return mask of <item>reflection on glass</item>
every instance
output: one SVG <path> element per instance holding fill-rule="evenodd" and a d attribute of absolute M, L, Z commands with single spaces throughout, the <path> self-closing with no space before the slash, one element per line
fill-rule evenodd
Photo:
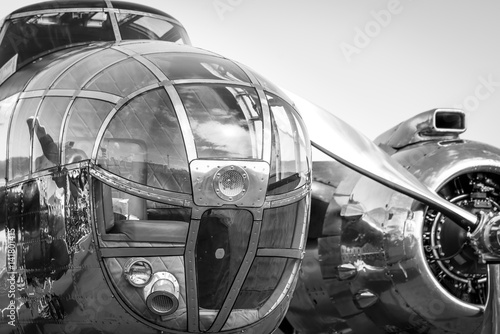
<path fill-rule="evenodd" d="M 17 54 L 19 55 L 18 63 L 21 64 L 42 53 L 67 45 L 91 41 L 111 41 L 115 39 L 108 13 L 100 12 L 54 12 L 52 13 L 41 14 L 19 18 L 7 21 L 4 38 L 0 41 L 0 67 Z"/>
<path fill-rule="evenodd" d="M 32 167 L 34 172 L 46 169 L 55 166 L 59 164 L 59 137 L 63 118 L 66 111 L 71 100 L 69 97 L 46 97 L 42 103 L 37 119 L 29 120 L 34 130 L 33 155 Z"/>
<path fill-rule="evenodd" d="M 304 199 L 299 202 L 294 203 L 286 206 L 264 210 L 264 215 L 260 240 L 259 241 L 259 248 L 291 248 L 295 232 L 296 227 L 300 226 L 300 222 L 304 220 L 304 214 L 299 214 L 304 212 L 305 201 Z"/>
<path fill-rule="evenodd" d="M 6 174 L 7 148 L 7 142 L 8 130 L 12 113 L 14 110 L 18 98 L 17 94 L 0 102 L 0 182 L 1 184 L 1 179 L 5 179 L 7 175 Z"/>
<path fill-rule="evenodd" d="M 255 309 L 261 307 L 271 296 L 275 291 L 287 265 L 287 262 L 292 261 L 285 258 L 265 257 L 256 257 L 253 262 L 252 266 L 238 297 L 234 309 Z"/>
<path fill-rule="evenodd" d="M 180 85 L 177 89 L 185 106 L 194 135 L 198 158 L 245 158 L 262 159 L 262 138 L 263 134 L 261 106 L 256 91 L 252 88 L 218 85 Z"/>
<path fill-rule="evenodd" d="M 157 18 L 143 16 L 135 14 L 118 14 L 117 16 L 119 28 L 122 39 L 127 40 L 147 39 L 150 40 L 160 40 L 184 44 L 188 41 L 187 36 L 183 28 L 165 20 Z"/>
<path fill-rule="evenodd" d="M 9 143 L 9 179 L 11 180 L 28 175 L 30 171 L 30 162 L 29 162 L 31 147 L 31 138 L 32 130 L 30 120 L 33 120 L 41 100 L 40 98 L 35 98 L 31 99 L 21 99 L 18 103 L 12 122 L 11 128 L 16 130 L 10 132 Z"/>
<path fill-rule="evenodd" d="M 268 190 L 268 194 L 279 194 L 287 192 L 302 186 L 307 180 L 310 160 L 309 140 L 295 110 L 283 100 L 273 95 L 267 95 L 268 100 L 271 111 L 272 137 L 271 172 Z"/>
<path fill-rule="evenodd" d="M 146 242 L 185 243 L 187 238 L 187 234 L 191 215 L 191 209 L 179 207 L 157 202 L 136 196 L 116 189 L 99 182 L 96 185 L 96 200 L 102 202 L 96 206 L 104 210 L 98 214 L 103 216 L 98 220 L 102 225 L 99 229 L 104 233 L 103 238 L 109 240 L 120 240 Z"/>
<path fill-rule="evenodd" d="M 136 182 L 158 188 L 183 193 L 191 193 L 190 179 L 188 169 L 187 156 L 184 143 L 177 118 L 171 102 L 165 90 L 161 88 L 146 93 L 135 98 L 121 109 L 113 118 L 105 133 L 104 138 L 100 145 L 98 160 L 99 164 L 113 173 Z"/>
<path fill-rule="evenodd" d="M 195 79 L 220 80 L 238 81 L 250 83 L 249 79 L 243 71 L 231 61 L 217 57 L 197 54 L 153 54 L 146 57 L 159 66 L 160 68 L 170 80 Z"/>
<path fill-rule="evenodd" d="M 70 115 L 64 135 L 63 143 L 64 143 L 63 151 L 64 163 L 73 163 L 82 161 L 91 157 L 92 150 L 97 136 L 98 131 L 107 116 L 114 106 L 114 104 L 98 100 L 79 98 L 74 102 L 70 111 Z"/>
<path fill-rule="evenodd" d="M 199 307 L 205 309 L 221 309 L 227 294 L 236 276 L 244 258 L 249 243 L 253 222 L 253 217 L 250 212 L 243 210 L 232 210 L 224 209 L 222 210 L 209 210 L 203 214 L 200 224 L 200 228 L 196 245 L 196 258 L 198 281 L 198 287 Z"/>
<path fill-rule="evenodd" d="M 113 63 L 117 62 L 126 58 L 124 54 L 118 51 L 111 49 L 104 49 L 85 58 L 64 72 L 53 87 L 56 89 L 81 89 L 84 83 L 86 82 L 100 71 Z"/>
<path fill-rule="evenodd" d="M 85 59 L 86 56 L 93 52 L 93 50 L 86 49 L 86 52 L 79 49 L 69 49 L 60 59 L 62 60 L 53 63 L 49 66 L 47 66 L 35 76 L 33 78 L 29 83 L 25 89 L 25 91 L 42 90 L 46 90 L 47 88 L 51 88 L 51 86 L 54 82 L 62 73 L 76 62 L 81 59 Z"/>
<path fill-rule="evenodd" d="M 86 85 L 85 89 L 109 93 L 121 96 L 126 96 L 140 89 L 150 85 L 158 81 L 154 75 L 143 65 L 134 59 L 129 59 L 113 65 L 101 73 Z"/>

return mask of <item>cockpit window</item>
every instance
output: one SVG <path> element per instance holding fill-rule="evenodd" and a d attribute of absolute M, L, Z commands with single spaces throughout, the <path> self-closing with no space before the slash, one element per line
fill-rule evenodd
<path fill-rule="evenodd" d="M 2 67 L 11 59 L 17 55 L 17 63 L 22 64 L 47 51 L 54 50 L 67 45 L 76 44 L 91 41 L 112 41 L 115 39 L 110 19 L 108 13 L 100 11 L 98 12 L 60 12 L 41 14 L 23 17 L 7 21 L 3 28 L 3 37 L 0 44 L 0 67 Z"/>
<path fill-rule="evenodd" d="M 160 88 L 141 95 L 133 99 L 114 116 L 105 133 L 104 138 L 100 144 L 98 161 L 101 166 L 111 172 L 124 178 L 144 185 L 181 193 L 191 193 L 191 189 L 186 150 L 178 120 L 172 104 L 165 90 Z"/>
<path fill-rule="evenodd" d="M 157 64 L 170 80 L 198 79 L 236 81 L 250 83 L 252 83 L 243 70 L 230 61 L 222 58 L 197 54 L 171 54 L 159 53 L 146 56 L 146 58 Z"/>
<path fill-rule="evenodd" d="M 182 28 L 168 21 L 157 18 L 143 16 L 135 14 L 118 14 L 117 16 L 120 32 L 122 39 L 127 40 L 145 39 L 152 40 L 160 40 L 180 43 L 181 44 L 187 44 L 186 34 Z"/>
<path fill-rule="evenodd" d="M 295 110 L 282 99 L 269 93 L 267 97 L 271 112 L 271 124 L 273 129 L 272 136 L 271 171 L 270 179 L 268 189 L 268 195 L 274 195 L 284 193 L 292 190 L 304 185 L 308 177 L 307 173 L 310 168 L 310 152 L 309 141 L 306 136 L 303 123 Z"/>
<path fill-rule="evenodd" d="M 186 109 L 194 136 L 197 152 L 199 158 L 234 158 L 243 159 L 247 158 L 262 159 L 263 119 L 259 100 L 256 90 L 251 88 L 220 85 L 181 85 L 177 87 L 179 93 Z"/>
<path fill-rule="evenodd" d="M 22 16 L 18 14 L 1 25 L 0 42 L 0 83 L 18 68 L 44 54 L 70 45 L 91 42 L 115 41 L 119 35 L 122 40 L 135 40 L 139 39 L 160 40 L 184 44 L 190 44 L 189 37 L 182 26 L 161 17 L 153 17 L 136 13 L 117 13 L 118 31 L 113 31 L 113 22 L 115 13 L 104 9 L 86 9 L 87 11 L 70 10 L 58 11 Z"/>

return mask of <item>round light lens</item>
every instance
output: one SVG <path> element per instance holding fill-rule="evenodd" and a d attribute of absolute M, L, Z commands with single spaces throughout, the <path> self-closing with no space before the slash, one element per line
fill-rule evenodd
<path fill-rule="evenodd" d="M 222 199 L 228 201 L 235 201 L 241 199 L 246 193 L 249 184 L 248 175 L 244 169 L 238 166 L 228 166 L 221 169 L 215 174 L 214 179 L 214 187 L 217 195 Z"/>
<path fill-rule="evenodd" d="M 151 279 L 152 275 L 152 266 L 147 260 L 143 259 L 130 259 L 125 266 L 125 276 L 127 280 L 132 286 L 137 287 L 143 287 L 147 285 Z"/>

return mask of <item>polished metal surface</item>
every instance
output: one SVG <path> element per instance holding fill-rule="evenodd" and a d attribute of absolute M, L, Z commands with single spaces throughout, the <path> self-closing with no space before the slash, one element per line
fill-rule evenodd
<path fill-rule="evenodd" d="M 451 218 L 464 229 L 473 228 L 477 225 L 478 221 L 476 216 L 453 205 L 422 184 L 419 180 L 391 158 L 371 141 L 353 128 L 327 111 L 297 96 L 291 96 L 298 107 L 307 126 L 316 130 L 311 133 L 312 146 L 358 172 L 399 192 L 403 193 L 439 210 Z"/>
<path fill-rule="evenodd" d="M 448 140 L 457 139 L 461 133 L 466 132 L 466 123 L 465 114 L 462 110 L 456 109 L 450 109 L 438 108 L 417 115 L 403 122 L 379 136 L 373 142 L 383 148 L 386 147 L 395 150 L 400 149 L 412 144 L 425 141 Z"/>
<path fill-rule="evenodd" d="M 317 252 L 321 270 L 313 269 L 300 277 L 296 300 L 292 300 L 288 321 L 302 333 L 328 333 L 329 328 L 346 324 L 353 333 L 365 333 L 377 330 L 386 333 L 404 332 L 413 333 L 477 333 L 483 325 L 485 333 L 495 333 L 490 316 L 498 316 L 494 294 L 498 287 L 487 289 L 486 265 L 490 268 L 490 287 L 491 283 L 491 265 L 481 263 L 496 256 L 498 240 L 498 194 L 500 175 L 500 150 L 484 144 L 449 138 L 441 139 L 423 141 L 396 152 L 392 157 L 427 187 L 444 198 L 474 215 L 484 212 L 482 223 L 469 233 L 457 225 L 443 213 L 368 178 L 346 175 L 339 184 L 333 176 L 321 171 L 316 182 L 321 182 L 321 186 L 313 186 L 313 201 L 326 201 L 331 189 L 335 190 L 329 207 L 340 207 L 340 218 L 323 210 L 323 215 L 314 219 L 324 219 L 323 223 L 311 222 L 322 227 L 322 234 L 315 233 L 308 243 L 306 259 Z M 305 287 L 319 284 L 332 301 L 331 305 L 313 303 L 316 297 L 308 294 Z M 329 166 L 341 172 L 334 162 L 324 162 L 318 167 Z M 320 284 L 313 277 L 319 273 L 323 276 Z M 313 324 L 306 319 L 319 317 Z M 359 321 L 350 321 L 357 316 Z"/>
<path fill-rule="evenodd" d="M 283 318 L 296 284 L 304 251 L 310 211 L 311 154 L 307 133 L 296 111 L 285 103 L 287 99 L 263 90 L 260 82 L 251 82 L 246 72 L 229 60 L 203 50 L 159 41 L 102 43 L 55 52 L 23 68 L 0 87 L 0 96 L 7 97 L 2 103 L 5 149 L 0 152 L 0 228 L 17 237 L 10 239 L 17 252 L 11 272 L 6 272 L 7 264 L 0 262 L 0 276 L 13 274 L 17 283 L 11 299 L 5 289 L 0 289 L 0 307 L 14 301 L 14 325 L 26 333 L 37 332 L 50 334 L 77 330 L 107 334 L 116 332 L 153 333 L 244 332 L 259 334 L 272 332 Z M 94 287 L 108 299 L 94 307 Z M 166 58 L 182 66 L 171 68 L 163 66 Z M 2 241 L 0 253 L 6 256 L 9 245 Z M 0 327 L 9 326 L 9 318 L 1 316 Z M 146 295 L 137 291 L 145 284 L 149 290 Z M 176 281 L 179 288 L 169 289 L 169 284 Z M 176 278 L 160 276 L 166 271 Z M 270 120 L 278 117 L 280 124 Z M 157 282 L 148 279 L 149 273 Z"/>
<path fill-rule="evenodd" d="M 266 195 L 266 191 L 268 182 L 269 166 L 266 162 L 261 162 L 255 161 L 251 162 L 247 161 L 225 161 L 217 160 L 213 161 L 205 160 L 195 160 L 191 162 L 190 168 L 193 182 L 193 194 L 194 202 L 200 206 L 221 206 L 224 204 L 233 204 L 238 206 L 253 207 L 259 207 L 263 205 Z M 226 169 L 230 170 L 233 165 L 233 170 L 241 170 L 242 176 L 247 179 L 243 188 L 239 194 L 241 196 L 222 196 L 217 192 L 221 192 L 215 185 Z"/>
<path fill-rule="evenodd" d="M 499 317 L 500 313 L 500 295 L 499 291 L 500 287 L 500 264 L 488 264 L 488 271 L 489 293 L 485 311 L 483 324 L 481 328 L 481 334 L 500 334 L 500 321 Z"/>

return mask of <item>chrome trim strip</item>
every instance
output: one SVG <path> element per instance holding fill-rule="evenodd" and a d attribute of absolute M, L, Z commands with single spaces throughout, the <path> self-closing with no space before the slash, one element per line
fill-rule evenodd
<path fill-rule="evenodd" d="M 30 137 L 30 144 L 29 165 L 29 169 L 28 174 L 31 179 L 34 176 L 32 175 L 33 171 L 32 169 L 33 161 L 34 145 L 35 139 L 34 126 L 32 130 L 31 128 Z M 45 100 L 45 96 L 41 98 L 36 111 L 34 114 L 34 119 L 38 119 L 39 114 L 41 107 Z M 35 122 L 33 122 L 33 125 L 35 125 Z"/>
<path fill-rule="evenodd" d="M 43 97 L 45 93 L 45 90 L 34 90 L 36 91 L 21 92 L 20 95 L 19 99 L 25 99 L 32 98 Z"/>
<path fill-rule="evenodd" d="M 14 14 L 10 16 L 9 20 L 25 17 L 39 15 L 58 13 L 81 12 L 108 12 L 108 9 L 104 8 L 58 8 L 60 9 L 55 8 L 53 9 L 47 9 L 35 11 L 31 11 L 27 12 Z"/>
<path fill-rule="evenodd" d="M 271 208 L 283 206 L 287 205 L 302 199 L 302 198 L 306 197 L 310 190 L 310 184 L 306 184 L 301 187 L 290 192 L 284 194 L 278 195 L 267 196 L 265 206 L 265 208 Z"/>
<path fill-rule="evenodd" d="M 307 231 L 310 214 L 311 202 L 311 197 L 307 196 L 304 202 L 305 202 L 303 207 L 299 204 L 297 208 L 297 213 L 296 217 L 303 217 L 302 222 L 302 229 L 299 228 L 300 225 L 296 227 L 296 230 L 293 239 L 292 244 L 292 248 L 305 249 L 307 237 Z"/>
<path fill-rule="evenodd" d="M 66 128 L 70 113 L 75 101 L 75 100 L 74 96 L 69 102 L 69 103 L 63 117 L 59 136 L 59 165 L 64 165 L 65 163 L 65 152 L 64 148 L 65 146 L 63 142 L 64 136 L 66 132 Z"/>
<path fill-rule="evenodd" d="M 144 257 L 152 257 L 175 256 L 184 256 L 184 248 L 178 247 L 180 248 L 138 248 L 120 247 L 118 248 L 100 248 L 100 253 L 101 257 L 106 258 L 129 257 L 137 257 L 135 256 Z"/>
<path fill-rule="evenodd" d="M 184 139 L 184 143 L 186 150 L 188 161 L 190 163 L 197 158 L 197 152 L 193 133 L 192 132 L 188 116 L 181 99 L 176 89 L 171 85 L 169 84 L 164 86 L 165 89 L 170 98 L 177 116 L 180 126 L 181 131 Z"/>
<path fill-rule="evenodd" d="M 70 64 L 56 76 L 53 80 L 48 86 L 46 90 L 50 90 L 59 80 L 63 75 L 69 71 L 72 67 L 91 56 L 101 51 L 101 48 L 97 48 L 97 49 L 90 52 L 82 57 L 80 57 Z"/>
<path fill-rule="evenodd" d="M 113 118 L 127 102 L 139 95 L 151 90 L 161 87 L 159 83 L 155 83 L 151 85 L 143 88 L 121 99 L 109 113 L 106 117 L 98 131 L 92 152 L 92 157 L 90 158 L 94 161 L 97 161 L 97 158 L 99 146 L 109 125 Z"/>
<path fill-rule="evenodd" d="M 190 194 L 184 194 L 167 191 L 130 181 L 109 172 L 98 166 L 93 165 L 90 169 L 90 175 L 110 186 L 134 195 L 151 200 L 182 207 L 191 207 L 192 203 L 192 198 Z"/>
<path fill-rule="evenodd" d="M 273 257 L 286 258 L 299 259 L 303 259 L 304 255 L 304 252 L 300 249 L 281 249 L 263 248 L 259 248 L 256 255 L 259 257 Z"/>
<path fill-rule="evenodd" d="M 121 53 L 125 55 L 125 57 L 116 61 L 113 62 L 104 67 L 100 67 L 98 71 L 89 77 L 86 81 L 82 83 L 82 90 L 86 88 L 98 75 L 107 70 L 111 67 L 121 62 L 126 61 L 131 58 L 131 56 L 115 47 L 111 47 L 110 49 L 112 49 Z M 102 51 L 106 50 L 106 48 L 104 48 L 100 51 Z"/>
<path fill-rule="evenodd" d="M 220 332 L 227 320 L 235 304 L 240 291 L 250 270 L 257 252 L 257 249 L 261 231 L 262 223 L 261 221 L 255 221 L 253 225 L 252 232 L 247 252 L 245 256 L 238 272 L 231 286 L 231 288 L 217 316 L 208 332 Z"/>
<path fill-rule="evenodd" d="M 167 21 L 183 28 L 184 28 L 180 22 L 172 18 L 167 17 L 160 15 L 151 13 L 138 11 L 133 10 L 114 8 L 121 14 L 126 14 L 141 15 L 147 17 L 154 18 L 162 20 Z"/>
<path fill-rule="evenodd" d="M 261 105 L 263 115 L 263 145 L 264 145 L 262 153 L 263 153 L 262 158 L 265 161 L 270 165 L 272 159 L 271 155 L 272 149 L 272 131 L 271 122 L 270 109 L 266 95 L 262 88 L 258 88 L 257 90 Z"/>
<path fill-rule="evenodd" d="M 121 33 L 119 27 L 118 20 L 116 16 L 117 10 L 113 9 L 109 9 L 111 10 L 107 11 L 110 18 L 116 42 L 121 42 L 122 40 Z M 109 3 L 111 3 L 110 0 Z"/>
<path fill-rule="evenodd" d="M 128 56 L 127 60 L 129 58 L 131 58 L 138 54 L 136 53 L 132 50 L 125 48 L 124 48 L 120 45 L 115 45 L 110 48 L 116 51 L 120 52 Z"/>
<path fill-rule="evenodd" d="M 290 290 L 295 280 L 299 270 L 300 266 L 300 261 L 296 261 L 292 269 L 290 270 L 285 270 L 282 277 L 289 277 L 289 280 L 281 280 L 277 287 L 276 286 L 275 292 L 264 305 L 259 311 L 259 315 L 263 317 L 267 316 L 270 313 L 283 301 L 285 297 L 290 298 Z M 276 298 L 276 301 L 272 306 L 267 306 L 269 301 L 273 299 Z M 282 291 L 279 296 L 276 297 L 276 292 Z"/>
<path fill-rule="evenodd" d="M 84 98 L 91 99 L 100 100 L 114 104 L 118 104 L 122 97 L 112 94 L 104 92 L 84 90 L 83 91 L 79 91 L 75 96 L 77 98 Z"/>
<path fill-rule="evenodd" d="M 73 8 L 47 9 L 35 11 L 31 11 L 22 13 L 13 14 L 8 17 L 8 20 L 30 16 L 56 13 L 81 12 L 105 12 L 109 13 L 111 12 L 123 14 L 131 14 L 154 18 L 162 20 L 167 21 L 183 28 L 184 28 L 182 24 L 178 21 L 172 18 L 166 17 L 161 15 L 145 12 L 130 10 L 116 8 L 108 4 L 108 1 L 106 1 L 107 8 Z"/>
<path fill-rule="evenodd" d="M 179 79 L 177 80 L 171 80 L 172 84 L 176 85 L 193 84 L 222 84 L 232 86 L 241 86 L 254 88 L 255 86 L 253 84 L 245 82 L 237 81 L 226 80 L 220 79 L 221 80 L 213 79 Z"/>
<path fill-rule="evenodd" d="M 0 179 L 1 180 L 5 180 L 5 185 L 9 184 L 8 183 L 9 176 L 10 170 L 10 139 L 12 128 L 12 123 L 17 109 L 20 102 L 20 98 L 21 94 L 17 93 L 6 99 L 4 101 L 10 98 L 15 98 L 16 100 L 15 104 L 7 122 L 7 130 L 6 143 L 5 158 L 6 158 L 5 165 L 5 176 L 4 174 L 5 179 Z"/>
<path fill-rule="evenodd" d="M 132 57 L 135 59 L 143 65 L 150 71 L 151 71 L 156 78 L 161 82 L 163 82 L 169 80 L 167 76 L 161 71 L 159 67 L 158 67 L 152 62 L 143 56 L 141 55 L 136 55 Z"/>
<path fill-rule="evenodd" d="M 79 91 L 74 90 L 64 89 L 50 89 L 50 88 L 44 91 L 44 97 L 72 97 Z"/>
<path fill-rule="evenodd" d="M 34 91 L 25 92 L 21 93 L 19 99 L 40 98 L 40 97 L 51 96 L 69 97 L 80 98 L 84 98 L 100 100 L 116 104 L 123 98 L 120 96 L 104 92 L 85 90 L 51 90 L 47 91 L 43 90 L 38 90 Z"/>
<path fill-rule="evenodd" d="M 196 256 L 196 243 L 200 224 L 200 220 L 191 220 L 190 228 L 184 256 L 186 283 L 185 281 L 186 295 L 187 323 L 189 332 L 199 332 L 199 307 L 198 302 L 197 279 Z"/>

